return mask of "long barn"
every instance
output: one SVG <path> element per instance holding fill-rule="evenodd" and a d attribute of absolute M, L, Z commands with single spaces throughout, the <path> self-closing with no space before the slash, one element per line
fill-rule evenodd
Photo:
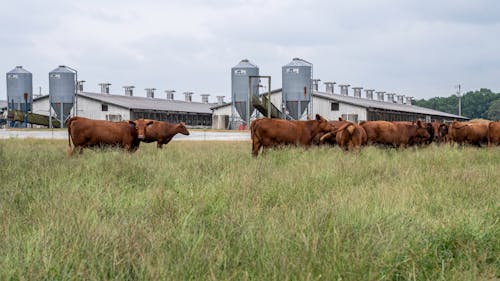
<path fill-rule="evenodd" d="M 183 122 L 192 127 L 211 127 L 212 123 L 212 112 L 210 108 L 215 105 L 209 103 L 147 97 L 143 97 L 111 94 L 103 93 L 79 92 L 76 97 L 76 112 L 78 116 L 101 120 L 119 121 L 124 120 L 134 120 L 140 118 L 145 118 L 152 119 L 174 123 Z M 49 106 L 49 96 L 47 95 L 33 99 L 33 112 L 38 114 L 49 115 L 50 111 Z"/>
<path fill-rule="evenodd" d="M 466 117 L 412 105 L 410 100 L 405 100 L 400 96 L 396 96 L 393 94 L 386 94 L 378 91 L 375 99 L 372 90 L 367 90 L 366 97 L 362 97 L 360 91 L 355 92 L 355 96 L 349 96 L 345 91 L 343 95 L 331 92 L 313 91 L 311 94 L 311 102 L 302 119 L 306 119 L 308 113 L 311 117 L 318 113 L 329 120 L 336 120 L 340 117 L 352 121 L 356 122 L 376 120 L 397 121 L 413 121 L 418 119 L 430 121 L 431 120 L 443 121 L 462 120 L 469 120 Z M 234 124 L 242 123 L 242 118 L 235 114 L 231 103 L 214 106 L 212 108 L 214 121 L 219 121 L 213 123 L 213 128 L 229 127 L 229 123 L 233 123 L 231 127 L 235 128 Z M 271 101 L 278 109 L 282 109 L 282 89 L 276 89 L 271 92 Z M 257 118 L 263 116 L 256 110 L 251 118 Z M 220 120 L 227 120 L 227 122 L 220 122 Z M 237 116 L 232 118 L 232 121 L 230 116 Z"/>

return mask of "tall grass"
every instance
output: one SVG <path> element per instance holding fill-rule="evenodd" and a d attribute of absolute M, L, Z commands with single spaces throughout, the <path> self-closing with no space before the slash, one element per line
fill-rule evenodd
<path fill-rule="evenodd" d="M 488 280 L 500 278 L 500 225 L 500 149 L 453 148 L 432 146 L 424 149 L 388 150 L 369 147 L 358 153 L 346 153 L 336 148 L 290 149 L 271 151 L 263 157 L 252 159 L 248 142 L 175 142 L 158 151 L 154 144 L 144 145 L 134 154 L 113 150 L 91 151 L 70 159 L 65 155 L 66 141 L 30 140 L 3 140 L 0 145 L 0 280 L 312 280 Z"/>

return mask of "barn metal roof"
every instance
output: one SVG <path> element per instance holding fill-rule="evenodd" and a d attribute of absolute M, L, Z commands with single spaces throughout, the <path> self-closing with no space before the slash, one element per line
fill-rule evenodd
<path fill-rule="evenodd" d="M 209 109 L 215 104 L 208 104 L 197 102 L 188 102 L 176 100 L 170 100 L 155 98 L 151 98 L 132 96 L 109 94 L 105 94 L 85 92 L 78 93 L 78 97 L 85 97 L 94 100 L 128 109 L 137 110 L 155 110 L 160 111 L 183 112 L 210 114 L 213 112 Z M 49 97 L 48 95 L 34 99 L 35 100 Z"/>
<path fill-rule="evenodd" d="M 312 95 L 317 97 L 349 104 L 360 107 L 369 108 L 388 110 L 403 112 L 415 113 L 429 115 L 434 115 L 457 119 L 469 119 L 469 118 L 462 116 L 452 114 L 435 110 L 412 105 L 393 103 L 385 101 L 371 100 L 365 98 L 361 98 L 350 96 L 346 96 L 338 94 L 334 94 L 323 92 L 313 92 Z M 214 106 L 210 108 L 213 110 L 226 106 L 230 105 L 232 103 L 226 103 L 228 104 Z M 271 92 L 272 94 L 279 93 L 283 90 L 281 89 L 276 89 Z M 260 95 L 267 94 L 268 93 L 263 93 Z"/>
<path fill-rule="evenodd" d="M 351 96 L 347 96 L 322 92 L 316 92 L 312 94 L 312 95 L 331 100 L 333 100 L 358 106 L 366 108 L 372 108 L 388 110 L 404 112 L 415 113 L 430 115 L 434 115 L 452 118 L 465 119 L 469 119 L 466 117 L 452 114 L 435 110 L 412 105 L 393 103 L 385 101 L 372 100 L 368 99 L 355 97 Z"/>

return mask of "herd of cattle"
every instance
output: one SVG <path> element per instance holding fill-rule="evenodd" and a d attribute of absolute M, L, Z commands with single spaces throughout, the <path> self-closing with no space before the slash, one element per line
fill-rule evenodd
<path fill-rule="evenodd" d="M 454 142 L 461 145 L 470 144 L 479 146 L 487 144 L 491 146 L 500 144 L 500 122 L 479 121 L 463 122 L 454 121 L 450 124 L 435 122 L 427 123 L 419 121 L 413 122 L 364 121 L 359 124 L 341 119 L 329 122 L 317 114 L 315 120 L 301 121 L 293 121 L 265 118 L 254 120 L 251 125 L 252 153 L 256 157 L 262 147 L 263 152 L 268 148 L 285 145 L 299 145 L 307 147 L 312 145 L 331 144 L 336 144 L 346 150 L 358 149 L 362 146 L 373 144 L 404 148 L 415 145 L 425 145 L 433 142 L 440 143 Z"/>
<path fill-rule="evenodd" d="M 317 114 L 315 120 L 297 121 L 263 118 L 255 120 L 251 123 L 252 155 L 257 156 L 259 151 L 278 146 L 291 145 L 309 147 L 313 145 L 336 144 L 346 150 L 353 150 L 358 149 L 362 146 L 375 144 L 396 147 L 406 147 L 416 145 L 425 145 L 433 142 L 440 143 L 454 142 L 459 144 L 486 145 L 492 146 L 500 144 L 500 122 L 479 121 L 463 122 L 454 121 L 450 124 L 435 122 L 427 123 L 419 121 L 410 122 L 365 121 L 358 124 L 341 119 L 337 121 L 328 121 Z M 137 150 L 141 142 L 157 142 L 157 147 L 161 149 L 164 144 L 168 144 L 176 134 L 190 135 L 184 123 L 175 124 L 147 119 L 138 119 L 134 121 L 122 122 L 114 122 L 88 119 L 81 117 L 73 117 L 67 121 L 68 135 L 68 154 L 71 155 L 76 151 L 82 152 L 82 148 L 87 148 L 107 146 L 116 146 L 131 152 Z"/>

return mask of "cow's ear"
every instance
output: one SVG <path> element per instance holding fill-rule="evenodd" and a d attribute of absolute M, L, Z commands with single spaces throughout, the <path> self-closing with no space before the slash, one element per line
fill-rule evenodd
<path fill-rule="evenodd" d="M 422 127 L 422 122 L 419 120 L 418 119 L 416 123 L 417 127 L 422 128 L 423 126 Z"/>
<path fill-rule="evenodd" d="M 316 115 L 316 120 L 319 121 L 325 120 L 321 115 L 317 114 Z"/>
<path fill-rule="evenodd" d="M 344 118 L 343 117 L 339 117 L 338 120 L 340 121 L 344 121 Z"/>
<path fill-rule="evenodd" d="M 153 120 L 149 120 L 146 124 L 146 126 L 152 125 L 154 122 Z"/>
<path fill-rule="evenodd" d="M 184 126 L 185 126 L 185 123 L 184 122 L 180 122 L 181 125 Z"/>
<path fill-rule="evenodd" d="M 136 125 L 135 121 L 129 120 L 129 122 L 128 120 L 129 124 L 135 126 Z"/>

